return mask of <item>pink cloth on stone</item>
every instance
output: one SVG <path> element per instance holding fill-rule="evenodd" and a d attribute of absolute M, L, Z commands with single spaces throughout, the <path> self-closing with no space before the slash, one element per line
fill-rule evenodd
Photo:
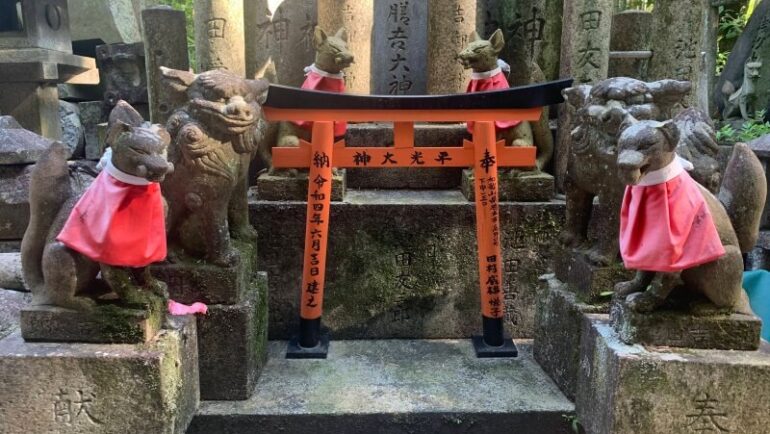
<path fill-rule="evenodd" d="M 713 261 L 724 255 L 725 251 L 707 204 L 698 185 L 683 168 L 678 157 L 669 166 L 644 176 L 638 185 L 626 187 L 620 218 L 620 247 L 625 266 L 631 269 L 662 272 L 675 272 Z"/>
<path fill-rule="evenodd" d="M 501 67 L 495 69 L 484 73 L 472 73 L 470 82 L 468 84 L 466 93 L 506 89 L 510 87 L 504 74 Z M 509 129 L 519 125 L 521 121 L 495 121 L 496 131 Z M 474 122 L 470 121 L 466 125 L 468 132 L 472 134 Z"/>
<path fill-rule="evenodd" d="M 200 302 L 196 302 L 191 305 L 186 305 L 172 300 L 168 300 L 168 312 L 172 315 L 177 316 L 193 314 L 207 314 L 208 308 L 206 304 Z"/>
<path fill-rule="evenodd" d="M 303 89 L 331 92 L 340 93 L 345 93 L 345 87 L 344 76 L 342 73 L 336 74 L 328 73 L 319 69 L 313 64 L 305 69 L 306 73 L 306 78 L 301 87 Z M 343 121 L 334 123 L 334 133 L 335 137 L 345 136 L 347 123 Z M 313 121 L 291 121 L 296 125 L 308 130 L 312 130 Z"/>

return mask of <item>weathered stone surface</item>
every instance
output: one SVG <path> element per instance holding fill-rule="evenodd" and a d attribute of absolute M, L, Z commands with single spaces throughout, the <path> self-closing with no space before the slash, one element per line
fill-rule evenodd
<path fill-rule="evenodd" d="M 240 302 L 252 278 L 256 265 L 256 255 L 255 246 L 248 243 L 235 241 L 234 245 L 240 253 L 240 263 L 229 267 L 218 266 L 190 258 L 176 258 L 178 262 L 155 264 L 151 266 L 153 275 L 160 280 L 166 282 L 171 298 L 183 303 L 203 302 L 209 304 L 236 304 Z"/>
<path fill-rule="evenodd" d="M 8 397 L 0 408 L 0 432 L 14 434 L 51 432 L 73 434 L 147 433 L 176 434 L 184 433 L 198 405 L 198 387 L 197 340 L 194 317 L 169 318 L 169 326 L 148 344 L 128 345 L 29 343 L 23 341 L 19 334 L 15 333 L 0 341 L 0 396 Z"/>
<path fill-rule="evenodd" d="M 0 252 L 5 253 L 13 253 L 11 252 L 19 253 L 20 249 L 21 240 L 0 240 Z"/>
<path fill-rule="evenodd" d="M 581 348 L 580 372 L 576 405 L 578 418 L 588 432 L 598 434 L 634 434 L 708 432 L 763 433 L 770 424 L 770 414 L 767 410 L 770 399 L 770 348 L 765 344 L 759 351 L 677 350 L 666 348 L 647 348 L 637 345 L 630 346 L 622 343 L 604 318 L 586 318 Z"/>
<path fill-rule="evenodd" d="M 544 172 L 518 172 L 510 170 L 501 170 L 499 174 L 499 181 L 498 192 L 500 201 L 543 202 L 547 202 L 554 198 L 555 192 L 554 177 Z M 473 171 L 469 169 L 463 170 L 462 185 L 461 189 L 465 197 L 470 201 L 474 201 L 475 193 Z"/>
<path fill-rule="evenodd" d="M 673 302 L 662 308 L 651 313 L 641 313 L 632 311 L 625 300 L 614 300 L 611 309 L 611 324 L 622 341 L 628 344 L 641 344 L 647 346 L 662 346 L 726 350 L 755 350 L 759 348 L 762 322 L 758 317 L 752 315 L 719 313 L 698 315 L 690 311 L 689 306 Z"/>
<path fill-rule="evenodd" d="M 88 40 L 100 40 L 107 44 L 118 43 L 133 43 L 142 41 L 138 18 L 131 0 L 111 0 L 107 2 L 100 0 L 81 0 L 70 2 L 71 33 L 73 41 Z"/>
<path fill-rule="evenodd" d="M 285 359 L 286 342 L 270 342 L 269 360 L 253 397 L 245 402 L 204 402 L 189 430 L 189 434 L 278 432 L 297 433 L 317 432 L 346 434 L 361 433 L 459 433 L 492 434 L 501 432 L 571 434 L 569 418 L 573 413 L 573 406 L 548 379 L 532 359 L 530 345 L 520 345 L 520 356 L 515 359 L 477 359 L 469 340 L 415 341 L 393 340 L 332 341 L 328 359 L 318 362 L 307 362 Z"/>
<path fill-rule="evenodd" d="M 613 15 L 612 20 L 610 51 L 643 51 L 650 50 L 651 31 L 652 25 L 652 14 L 646 11 L 638 10 L 627 10 Z M 609 60 L 608 77 L 630 77 L 642 80 L 646 78 L 647 67 L 650 59 L 621 59 L 615 58 Z"/>
<path fill-rule="evenodd" d="M 261 272 L 250 284 L 242 301 L 237 304 L 225 304 L 209 305 L 207 315 L 198 317 L 200 380 L 201 400 L 244 400 L 250 397 L 267 357 L 267 328 L 268 322 L 267 275 Z"/>
<path fill-rule="evenodd" d="M 633 277 L 633 271 L 625 269 L 622 263 L 617 262 L 609 266 L 599 266 L 592 262 L 586 252 L 573 252 L 559 244 L 554 244 L 554 269 L 557 278 L 566 284 L 570 290 L 574 291 L 580 300 L 590 303 L 603 299 L 602 294 L 613 291 L 616 283 L 629 280 Z"/>
<path fill-rule="evenodd" d="M 0 214 L 3 218 L 0 221 L 0 239 L 13 240 L 17 240 L 22 238 L 27 226 L 29 219 L 29 191 L 30 171 L 33 166 L 25 165 L 15 165 L 13 166 L 0 166 Z"/>
<path fill-rule="evenodd" d="M 275 67 L 276 83 L 300 88 L 305 78 L 304 68 L 313 63 L 315 54 L 313 43 L 313 33 L 317 23 L 317 0 L 283 0 L 272 13 L 267 0 L 250 0 L 244 2 L 245 21 L 251 25 L 245 26 L 246 50 L 246 68 L 247 78 L 253 78 L 272 63 Z M 330 32 L 336 32 L 336 29 L 325 29 Z"/>
<path fill-rule="evenodd" d="M 20 253 L 16 252 L 0 252 L 0 288 L 10 289 L 24 291 L 27 289 L 23 279 Z"/>
<path fill-rule="evenodd" d="M 553 275 L 542 276 L 545 284 L 538 300 L 535 321 L 535 328 L 533 348 L 533 354 L 535 359 L 556 384 L 563 393 L 571 400 L 575 399 L 580 358 L 580 344 L 584 322 L 584 317 L 589 314 L 607 314 L 609 307 L 607 303 L 589 304 L 579 301 L 578 297 Z"/>
<path fill-rule="evenodd" d="M 455 189 L 461 184 L 461 168 L 430 168 L 426 169 L 408 168 L 395 168 L 393 169 L 346 169 L 347 177 L 346 182 L 348 187 L 352 189 Z M 457 123 L 441 124 L 435 124 L 417 123 L 414 130 L 415 146 L 419 147 L 454 146 L 462 146 L 464 138 L 469 140 L 470 136 L 464 124 Z M 393 146 L 394 142 L 392 124 L 376 123 L 361 123 L 349 125 L 345 141 L 347 147 L 384 147 Z"/>
<path fill-rule="evenodd" d="M 148 342 L 153 339 L 161 326 L 166 306 L 160 301 L 144 309 L 131 309 L 114 306 L 101 306 L 91 312 L 84 312 L 52 306 L 32 305 L 22 310 L 21 317 L 21 332 L 25 340 L 31 342 L 71 342 L 94 343 L 119 343 L 134 344 Z"/>
<path fill-rule="evenodd" d="M 89 102 L 82 102 L 78 104 L 80 111 L 80 118 L 84 130 L 85 152 L 85 158 L 91 160 L 97 160 L 101 157 L 103 150 L 103 145 L 100 139 L 98 129 L 98 124 L 106 124 L 107 120 L 107 111 L 103 101 L 93 101 Z"/>
<path fill-rule="evenodd" d="M 41 48 L 69 53 L 73 52 L 70 40 L 70 29 L 68 8 L 66 0 L 52 0 L 46 3 L 28 0 L 24 1 L 5 2 L 0 7 L 0 32 L 4 32 L 0 40 L 0 50 L 9 49 Z M 17 8 L 21 2 L 21 15 Z"/>
<path fill-rule="evenodd" d="M 166 6 L 158 6 L 143 10 L 142 15 L 144 43 L 147 77 L 148 97 L 150 105 L 150 118 L 153 123 L 165 124 L 169 117 L 177 107 L 171 90 L 162 83 L 161 66 L 174 69 L 186 71 L 190 68 L 187 46 L 186 18 L 183 11 L 178 11 Z"/>
<path fill-rule="evenodd" d="M 226 69 L 241 77 L 245 77 L 244 0 L 195 0 L 194 6 L 196 54 L 198 65 L 197 71 L 202 72 L 221 68 Z"/>
<path fill-rule="evenodd" d="M 318 0 L 318 25 L 330 34 L 336 33 L 339 28 L 346 27 L 348 35 L 348 48 L 355 58 L 355 62 L 345 70 L 346 91 L 352 93 L 369 94 L 371 90 L 372 72 L 372 39 L 374 23 L 374 0 Z M 382 57 L 385 53 L 377 53 Z"/>
<path fill-rule="evenodd" d="M 274 201 L 306 201 L 308 192 L 308 171 L 298 171 L 296 175 L 285 176 L 281 174 L 276 174 L 262 173 L 257 179 L 256 186 L 254 191 L 256 196 L 261 200 Z M 332 176 L 332 186 L 331 201 L 342 201 L 345 196 L 346 188 L 346 179 L 345 170 L 340 170 L 337 175 Z"/>
<path fill-rule="evenodd" d="M 456 57 L 459 52 L 468 45 L 470 34 L 476 30 L 476 15 L 477 9 L 475 0 L 428 0 L 428 31 L 427 94 L 447 94 L 464 92 L 470 76 L 470 70 L 466 70 Z"/>
<path fill-rule="evenodd" d="M 22 127 L 47 138 L 57 140 L 61 138 L 61 126 L 59 116 L 59 103 L 57 85 L 48 83 L 0 83 L 0 113 L 12 116 Z"/>
<path fill-rule="evenodd" d="M 104 89 L 104 100 L 109 108 L 113 108 L 118 101 L 123 100 L 133 105 L 148 103 L 147 76 L 144 45 L 142 42 L 130 44 L 108 44 L 96 46 L 96 59 L 102 85 Z"/>
<path fill-rule="evenodd" d="M 475 207 L 457 191 L 386 191 L 361 190 L 348 192 L 345 202 L 332 204 L 323 321 L 335 339 L 358 338 L 466 338 L 480 329 L 478 266 L 476 243 Z M 504 261 L 503 288 L 506 295 L 506 327 L 516 337 L 532 337 L 534 323 L 534 306 L 538 296 L 538 276 L 545 272 L 551 259 L 547 246 L 554 240 L 562 224 L 564 206 L 562 202 L 532 204 L 500 203 L 500 215 Z M 287 338 L 297 331 L 305 229 L 306 206 L 305 202 L 279 202 L 258 201 L 250 203 L 251 220 L 260 235 L 258 244 L 259 264 L 270 276 L 270 338 Z"/>
<path fill-rule="evenodd" d="M 0 289 L 0 340 L 18 328 L 20 321 L 20 315 L 21 309 L 25 307 L 31 300 L 31 294 L 28 293 L 4 289 Z"/>
<path fill-rule="evenodd" d="M 25 129 L 11 116 L 0 116 L 0 165 L 17 165 L 33 163 L 48 149 L 52 141 Z"/>
<path fill-rule="evenodd" d="M 372 48 L 376 59 L 387 59 L 387 63 L 380 65 L 378 61 L 372 72 L 372 94 L 409 95 L 418 95 L 425 94 L 427 89 L 427 66 L 426 62 L 428 23 L 428 1 L 412 2 L 401 0 L 377 0 L 374 4 L 374 26 L 372 34 Z"/>
<path fill-rule="evenodd" d="M 62 128 L 61 141 L 70 151 L 72 158 L 82 158 L 84 154 L 84 128 L 80 118 L 79 105 L 59 100 L 59 111 L 60 123 Z"/>

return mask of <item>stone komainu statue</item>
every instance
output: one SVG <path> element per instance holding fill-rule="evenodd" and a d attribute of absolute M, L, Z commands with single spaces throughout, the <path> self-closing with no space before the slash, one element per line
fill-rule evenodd
<path fill-rule="evenodd" d="M 689 82 L 664 80 L 648 83 L 629 78 L 611 78 L 593 86 L 582 85 L 564 90 L 566 100 L 576 112 L 571 126 L 572 136 L 565 188 L 567 203 L 565 228 L 561 236 L 562 243 L 569 247 L 585 249 L 590 259 L 599 265 L 606 265 L 618 259 L 619 216 L 624 187 L 617 177 L 617 147 L 619 134 L 633 120 L 669 120 L 673 109 L 692 88 Z M 720 178 L 717 156 L 718 148 L 713 128 L 707 115 L 691 108 L 675 116 L 673 120 L 680 131 L 677 153 L 692 162 L 695 167 L 692 173 L 693 178 L 714 193 L 718 190 Z M 588 241 L 588 230 L 593 210 L 593 199 L 597 197 L 606 217 L 597 233 L 596 243 Z"/>
<path fill-rule="evenodd" d="M 263 80 L 246 80 L 224 70 L 209 71 L 199 74 L 162 68 L 164 80 L 177 94 L 177 99 L 182 103 L 169 119 L 167 128 L 172 137 L 168 158 L 176 167 L 175 172 L 164 181 L 162 188 L 169 205 L 168 227 L 170 252 L 169 260 L 174 261 L 180 253 L 223 266 L 233 265 L 239 261 L 239 255 L 231 245 L 231 237 L 255 242 L 256 233 L 249 223 L 247 197 L 249 165 L 258 150 L 268 162 L 269 149 L 265 139 L 267 124 L 262 118 L 261 103 L 265 100 L 268 83 Z"/>

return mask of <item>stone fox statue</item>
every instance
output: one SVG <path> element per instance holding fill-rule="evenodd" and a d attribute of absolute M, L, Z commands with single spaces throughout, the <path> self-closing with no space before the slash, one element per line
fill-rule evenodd
<path fill-rule="evenodd" d="M 177 94 L 177 99 L 187 101 L 168 119 L 167 128 L 173 139 L 169 148 L 169 159 L 177 169 L 163 183 L 163 193 L 169 204 L 169 216 L 167 222 L 170 251 L 169 260 L 174 261 L 180 252 L 222 266 L 233 265 L 239 261 L 239 255 L 231 245 L 231 237 L 249 241 L 256 241 L 256 232 L 249 223 L 247 197 L 249 164 L 259 150 L 265 159 L 269 153 L 264 135 L 267 125 L 261 115 L 261 104 L 266 96 L 268 84 L 265 80 L 246 80 L 224 70 L 208 71 L 197 75 L 189 72 L 162 68 L 163 79 Z"/>
<path fill-rule="evenodd" d="M 505 43 L 502 31 L 498 28 L 488 40 L 482 38 L 475 32 L 471 33 L 469 45 L 458 54 L 458 58 L 466 69 L 472 69 L 472 75 L 467 91 L 472 92 L 504 89 L 509 87 L 503 68 L 507 66 L 497 58 L 504 47 Z M 533 124 L 523 121 L 496 122 L 496 128 L 500 139 L 504 139 L 509 146 L 537 146 L 537 156 L 536 167 L 541 170 L 548 164 L 553 154 L 553 139 L 548 126 L 548 113 L 544 112 L 541 120 Z M 535 71 L 533 78 L 540 81 L 544 81 L 542 74 Z M 468 123 L 468 130 L 472 133 L 472 123 Z"/>
<path fill-rule="evenodd" d="M 143 299 L 142 289 L 166 298 L 166 285 L 150 276 L 147 265 L 165 258 L 166 252 L 163 203 L 158 183 L 173 169 L 164 156 L 170 137 L 160 126 L 144 123 L 140 115 L 127 103 L 120 101 L 110 114 L 107 141 L 112 150 L 111 159 L 94 182 L 82 195 L 75 193 L 70 181 L 66 148 L 58 142 L 54 143 L 32 170 L 30 190 L 30 221 L 22 242 L 22 261 L 24 277 L 33 294 L 33 304 L 84 310 L 94 307 L 98 289 L 96 278 L 101 271 L 103 281 L 127 303 L 141 303 Z"/>
<path fill-rule="evenodd" d="M 766 196 L 766 183 L 761 163 L 748 147 L 741 143 L 735 145 L 718 197 L 693 180 L 686 172 L 687 161 L 678 157 L 675 151 L 679 138 L 679 130 L 674 122 L 634 121 L 623 130 L 618 143 L 617 166 L 620 180 L 627 185 L 622 207 L 620 239 L 621 253 L 627 268 L 640 270 L 632 281 L 620 283 L 616 286 L 616 294 L 627 297 L 630 309 L 643 312 L 653 310 L 662 304 L 673 290 L 682 283 L 685 289 L 702 294 L 717 307 L 751 314 L 742 285 L 743 262 L 741 254 L 751 250 L 757 241 L 759 222 Z"/>

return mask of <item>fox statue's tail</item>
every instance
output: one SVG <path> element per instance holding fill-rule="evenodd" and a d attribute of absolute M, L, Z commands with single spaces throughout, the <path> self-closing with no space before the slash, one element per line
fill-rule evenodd
<path fill-rule="evenodd" d="M 766 178 L 760 161 L 749 147 L 743 143 L 736 143 L 733 149 L 732 155 L 725 171 L 718 197 L 720 201 L 724 206 L 729 216 L 738 239 L 741 251 L 745 253 L 751 250 L 756 244 L 758 237 L 760 220 L 764 206 L 767 192 Z"/>
<path fill-rule="evenodd" d="M 42 264 L 43 253 L 48 239 L 50 230 L 60 210 L 66 201 L 74 194 L 70 182 L 67 161 L 67 150 L 63 144 L 55 142 L 36 164 L 31 173 L 29 202 L 30 206 L 30 219 L 21 244 L 21 252 L 23 273 L 25 281 L 34 294 L 41 294 L 40 288 L 44 283 Z"/>

